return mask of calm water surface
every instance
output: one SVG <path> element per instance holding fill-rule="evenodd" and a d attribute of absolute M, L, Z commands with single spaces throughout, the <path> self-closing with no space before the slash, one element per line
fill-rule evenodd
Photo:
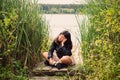
<path fill-rule="evenodd" d="M 77 42 L 77 38 L 79 37 L 80 39 L 79 30 L 78 23 L 77 22 L 77 18 L 79 22 L 80 25 L 84 19 L 86 19 L 88 18 L 84 15 L 80 15 L 76 16 L 75 14 L 44 14 L 44 18 L 45 18 L 50 28 L 49 33 L 50 31 L 50 37 L 52 37 L 54 39 L 61 31 L 66 30 L 70 31 L 73 43 L 76 44 Z"/>

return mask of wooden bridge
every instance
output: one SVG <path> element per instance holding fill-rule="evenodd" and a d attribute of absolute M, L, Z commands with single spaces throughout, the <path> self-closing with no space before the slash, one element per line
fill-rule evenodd
<path fill-rule="evenodd" d="M 32 74 L 33 77 L 29 79 L 32 80 L 60 80 L 54 77 L 57 76 L 61 76 L 68 75 L 72 76 L 77 73 L 74 72 L 77 72 L 79 70 L 79 66 L 83 63 L 82 60 L 82 58 L 80 52 L 80 48 L 78 46 L 74 46 L 72 50 L 73 55 L 72 56 L 74 61 L 73 65 L 69 66 L 68 68 L 64 68 L 59 70 L 58 69 L 54 67 L 46 66 L 45 67 L 44 62 L 40 62 L 33 70 L 32 73 L 33 71 L 33 76 Z"/>

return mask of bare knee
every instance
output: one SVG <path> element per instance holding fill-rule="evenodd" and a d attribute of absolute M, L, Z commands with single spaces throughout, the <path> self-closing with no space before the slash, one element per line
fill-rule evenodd
<path fill-rule="evenodd" d="M 63 56 L 62 59 L 69 61 L 71 60 L 70 56 Z"/>
<path fill-rule="evenodd" d="M 64 56 L 61 58 L 68 59 L 71 57 L 69 56 Z"/>
<path fill-rule="evenodd" d="M 70 56 L 63 56 L 60 60 L 63 62 L 61 63 L 70 64 L 72 63 L 71 57 L 70 59 Z"/>
<path fill-rule="evenodd" d="M 48 55 L 48 52 L 43 52 L 42 55 L 45 59 Z"/>

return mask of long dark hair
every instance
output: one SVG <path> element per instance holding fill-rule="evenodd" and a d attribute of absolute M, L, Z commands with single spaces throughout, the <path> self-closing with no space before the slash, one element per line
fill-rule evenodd
<path fill-rule="evenodd" d="M 71 36 L 70 32 L 65 30 L 65 31 L 62 32 L 58 35 L 62 35 L 60 34 L 64 35 L 67 40 L 64 44 L 64 46 L 68 49 L 72 49 L 72 45 Z M 55 41 L 58 42 L 56 37 Z"/>

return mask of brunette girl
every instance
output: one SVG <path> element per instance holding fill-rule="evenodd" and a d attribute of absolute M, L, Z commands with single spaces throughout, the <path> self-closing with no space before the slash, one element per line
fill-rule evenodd
<path fill-rule="evenodd" d="M 57 67 L 59 69 L 64 68 L 62 67 L 66 67 L 72 63 L 72 58 L 70 57 L 72 54 L 71 50 L 72 48 L 71 34 L 67 31 L 64 31 L 60 33 L 56 39 L 54 39 L 51 45 L 49 52 L 45 52 L 42 54 L 43 56 L 46 60 L 44 63 L 46 64 L 44 65 L 49 65 Z M 58 58 L 53 57 L 56 55 L 57 57 Z M 55 52 L 56 54 L 52 54 Z"/>

